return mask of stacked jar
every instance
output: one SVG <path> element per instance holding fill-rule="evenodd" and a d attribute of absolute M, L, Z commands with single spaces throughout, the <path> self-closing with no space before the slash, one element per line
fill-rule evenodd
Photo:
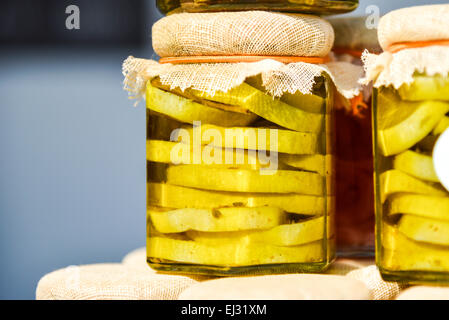
<path fill-rule="evenodd" d="M 319 272 L 325 270 L 334 258 L 335 248 L 334 216 L 335 212 L 335 118 L 333 107 L 335 93 L 350 98 L 356 93 L 357 82 L 348 83 L 348 77 L 333 74 L 332 67 L 325 65 L 335 37 L 329 22 L 317 16 L 261 11 L 237 12 L 187 13 L 171 14 L 155 23 L 152 30 L 153 48 L 161 58 L 158 62 L 130 57 L 124 63 L 125 86 L 136 95 L 144 94 L 147 108 L 147 261 L 153 269 L 174 272 L 219 275 L 301 272 Z"/>
<path fill-rule="evenodd" d="M 336 103 L 336 133 L 337 137 L 336 144 L 336 175 L 337 179 L 336 208 L 337 252 L 338 256 L 355 257 L 365 257 L 374 256 L 375 230 L 373 171 L 372 135 L 371 116 L 371 85 L 365 85 L 360 95 L 345 103 Z M 348 17 L 342 18 L 338 17 L 329 19 L 335 31 L 335 41 L 332 51 L 335 60 L 348 62 L 359 66 L 363 65 L 361 58 L 363 51 L 381 52 L 377 39 L 377 30 L 367 25 L 367 17 Z"/>
<path fill-rule="evenodd" d="M 449 14 L 449 4 L 406 8 L 391 12 L 380 19 L 378 33 L 380 43 L 385 52 L 380 55 L 368 55 L 364 57 L 367 69 L 367 80 L 374 80 L 374 99 L 373 103 L 377 234 L 376 260 L 384 279 L 411 282 L 449 282 L 449 218 L 448 163 L 449 145 L 448 140 L 449 132 L 444 133 L 449 126 L 449 26 L 447 18 Z"/>

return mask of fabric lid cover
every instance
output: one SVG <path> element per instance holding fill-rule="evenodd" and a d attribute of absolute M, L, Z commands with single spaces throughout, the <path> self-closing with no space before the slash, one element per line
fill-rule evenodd
<path fill-rule="evenodd" d="M 334 33 L 331 25 L 325 20 L 317 16 L 301 14 L 286 14 L 274 12 L 258 11 L 246 11 L 242 12 L 187 13 L 175 14 L 162 18 L 153 25 L 152 31 L 153 49 L 161 57 L 197 56 L 204 55 L 245 55 L 323 57 L 330 52 L 334 39 Z"/>
<path fill-rule="evenodd" d="M 410 42 L 434 40 L 440 40 L 449 39 L 449 4 L 444 4 L 440 5 L 430 5 L 410 7 L 392 11 L 381 18 L 378 27 L 378 39 L 381 46 L 385 51 L 392 43 L 404 42 Z"/>

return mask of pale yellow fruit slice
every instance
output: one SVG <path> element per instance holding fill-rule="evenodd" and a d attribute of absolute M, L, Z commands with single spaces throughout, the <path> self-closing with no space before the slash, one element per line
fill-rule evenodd
<path fill-rule="evenodd" d="M 434 170 L 433 161 L 432 157 L 409 150 L 406 151 L 395 156 L 393 162 L 393 168 L 397 169 L 417 178 L 428 181 L 439 182 L 439 180 Z"/>
<path fill-rule="evenodd" d="M 399 214 L 408 214 L 435 219 L 445 220 L 449 220 L 449 192 L 447 197 L 438 197 L 425 195 L 411 194 L 398 194 L 391 196 L 391 197 L 388 203 L 388 212 L 390 215 Z"/>
<path fill-rule="evenodd" d="M 172 184 L 203 189 L 223 191 L 243 192 L 282 193 L 297 193 L 311 195 L 323 195 L 325 186 L 322 175 L 315 173 L 299 171 L 281 170 L 266 171 L 263 175 L 259 171 L 234 169 L 225 169 L 195 165 L 179 165 L 177 166 L 170 166 L 167 170 L 167 183 Z"/>
<path fill-rule="evenodd" d="M 175 88 L 171 88 L 169 85 L 165 85 L 161 83 L 159 78 L 154 78 L 156 79 L 151 80 L 151 84 L 155 87 L 163 90 L 194 101 L 206 106 L 223 110 L 242 113 L 245 114 L 252 113 L 247 109 L 243 108 L 239 106 L 233 106 L 215 102 L 210 100 L 200 98 L 196 96 L 192 93 L 192 89 L 186 88 L 183 92 L 179 87 Z"/>
<path fill-rule="evenodd" d="M 324 260 L 323 241 L 319 241 L 299 246 L 289 247 L 281 247 L 264 244 L 259 244 L 241 243 L 237 245 L 234 243 L 229 243 L 211 246 L 193 241 L 176 240 L 162 237 L 152 237 L 147 239 L 147 254 L 149 258 L 166 260 L 192 264 L 212 265 L 221 266 L 243 266 L 264 264 L 320 262 Z"/>
<path fill-rule="evenodd" d="M 303 132 L 312 132 L 317 133 L 323 130 L 324 116 L 321 114 L 306 112 L 298 108 L 285 103 L 243 82 L 241 85 L 226 92 L 219 91 L 212 95 L 205 92 L 195 91 L 195 95 L 210 100 L 226 104 L 240 106 L 246 108 L 252 112 L 264 118 L 285 128 Z"/>
<path fill-rule="evenodd" d="M 152 86 L 150 82 L 147 82 L 146 97 L 146 104 L 148 109 L 170 117 L 182 122 L 193 124 L 194 121 L 200 121 L 207 123 L 215 124 L 227 127 L 228 126 L 246 126 L 255 120 L 257 116 L 253 114 L 244 114 L 237 112 L 232 112 L 206 106 L 189 99 L 162 90 Z"/>
<path fill-rule="evenodd" d="M 427 218 L 411 215 L 403 215 L 399 222 L 398 226 L 398 230 L 404 234 L 408 237 L 414 240 L 429 243 L 441 245 L 449 245 L 449 222 L 445 221 Z"/>
<path fill-rule="evenodd" d="M 390 170 L 385 172 L 380 175 L 380 189 L 381 199 L 382 203 L 391 195 L 395 193 L 405 193 L 420 194 L 438 196 L 447 196 L 447 192 L 438 184 L 426 182 L 420 180 L 404 173 L 398 170 Z"/>
<path fill-rule="evenodd" d="M 311 133 L 279 129 L 243 127 L 234 127 L 228 128 L 206 124 L 186 129 L 191 137 L 195 134 L 202 138 L 201 140 L 202 144 L 208 144 L 216 147 L 261 150 L 271 150 L 283 153 L 294 154 L 315 154 L 320 152 L 321 141 L 318 135 Z M 208 138 L 204 138 L 204 133 L 208 133 Z"/>
<path fill-rule="evenodd" d="M 284 92 L 280 98 L 273 98 L 278 99 L 283 102 L 288 104 L 291 106 L 299 108 L 307 112 L 318 113 L 322 113 L 325 105 L 325 99 L 319 96 L 312 94 L 303 94 L 298 91 L 293 94 L 288 92 Z M 261 75 L 252 77 L 246 79 L 246 82 L 253 87 L 263 92 L 266 91 L 262 83 Z"/>
<path fill-rule="evenodd" d="M 449 128 L 449 117 L 447 116 L 446 116 L 442 118 L 437 125 L 433 130 L 432 133 L 433 135 L 437 135 L 442 134 L 445 130 Z"/>
<path fill-rule="evenodd" d="M 331 173 L 332 169 L 332 155 L 323 155 L 319 154 L 311 155 L 301 155 L 279 154 L 279 160 L 280 162 L 292 167 L 307 171 L 316 172 L 322 175 L 327 175 Z"/>
<path fill-rule="evenodd" d="M 407 237 L 396 228 L 388 225 L 384 223 L 382 226 L 382 243 L 383 249 L 380 256 L 381 265 L 388 270 L 397 271 L 419 270 L 426 271 L 449 271 L 449 251 L 447 247 L 429 244 L 415 241 Z"/>
<path fill-rule="evenodd" d="M 403 100 L 417 101 L 430 100 L 449 100 L 449 78 L 446 76 L 437 75 L 433 76 L 420 75 L 416 75 L 413 82 L 409 84 L 405 84 L 400 87 L 398 91 L 399 94 Z"/>
<path fill-rule="evenodd" d="M 249 208 L 243 207 L 235 207 L 215 209 L 202 209 L 190 208 L 167 210 L 154 207 L 148 208 L 148 214 L 155 229 L 162 233 L 177 233 L 192 230 L 212 232 L 233 231 L 270 228 L 280 224 L 285 218 L 283 211 L 278 208 L 262 207 Z"/>
<path fill-rule="evenodd" d="M 252 154 L 244 150 L 240 150 L 236 151 L 232 150 L 222 150 L 218 148 L 209 148 L 201 147 L 195 148 L 175 142 L 159 140 L 147 140 L 146 145 L 146 150 L 147 160 L 153 162 L 158 162 L 170 164 L 197 164 L 228 168 L 257 169 L 268 167 L 270 163 L 261 163 L 256 154 Z M 226 152 L 231 155 L 231 161 L 227 161 L 226 156 Z"/>
<path fill-rule="evenodd" d="M 378 129 L 378 143 L 381 151 L 384 156 L 395 155 L 408 149 L 428 135 L 441 119 L 449 110 L 449 103 L 438 101 L 408 102 L 400 100 L 398 96 L 391 89 L 384 89 L 379 92 L 377 105 Z"/>
<path fill-rule="evenodd" d="M 292 246 L 305 244 L 323 239 L 324 235 L 324 217 L 320 217 L 302 222 L 280 225 L 265 231 L 251 231 L 229 232 L 206 232 L 190 231 L 186 233 L 188 237 L 196 241 L 210 245 L 217 245 L 221 243 L 232 242 L 237 243 L 245 240 L 244 237 L 248 237 L 250 242 L 259 243 L 264 243 L 279 246 Z"/>
<path fill-rule="evenodd" d="M 191 188 L 160 183 L 148 183 L 148 204 L 154 206 L 174 208 L 186 208 L 191 207 L 205 209 L 211 209 L 225 207 L 263 207 L 261 206 L 276 207 L 287 212 L 305 215 L 322 215 L 325 211 L 325 198 L 321 197 L 295 194 L 238 193 L 210 191 Z"/>

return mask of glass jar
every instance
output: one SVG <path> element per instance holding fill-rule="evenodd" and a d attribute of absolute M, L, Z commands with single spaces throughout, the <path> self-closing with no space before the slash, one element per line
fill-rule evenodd
<path fill-rule="evenodd" d="M 374 131 L 376 214 L 377 239 L 376 244 L 376 260 L 384 279 L 394 281 L 419 282 L 449 282 L 449 192 L 443 188 L 433 166 L 433 147 L 440 134 L 449 126 L 449 77 L 415 74 L 413 83 L 402 85 L 397 91 L 391 87 L 381 87 L 374 91 L 373 116 Z"/>
<path fill-rule="evenodd" d="M 295 12 L 321 14 L 332 14 L 349 12 L 357 8 L 358 4 L 358 0 L 157 0 L 157 5 L 161 12 L 165 14 L 170 12 L 176 9 L 176 12 L 203 12 L 226 11 L 255 10 L 268 10 L 290 12 Z"/>
<path fill-rule="evenodd" d="M 337 137 L 336 148 L 336 173 L 337 181 L 336 212 L 337 252 L 338 256 L 347 257 L 373 257 L 375 249 L 375 226 L 373 171 L 373 155 L 372 140 L 371 97 L 372 88 L 370 84 L 363 87 L 362 94 L 342 106 L 336 104 L 336 133 Z M 327 20 L 332 24 L 335 34 L 334 46 L 332 50 L 335 60 L 347 62 L 360 67 L 363 65 L 361 58 L 362 52 L 367 49 L 371 52 L 381 52 L 377 39 L 377 30 L 365 28 L 367 17 L 333 17 Z"/>
<path fill-rule="evenodd" d="M 339 256 L 350 257 L 373 257 L 375 239 L 374 228 L 375 224 L 374 203 L 373 168 L 371 113 L 369 109 L 359 116 L 355 116 L 344 109 L 336 109 L 336 133 L 337 137 L 336 148 L 336 175 L 337 179 L 336 208 L 337 250 Z M 368 106 L 371 99 L 367 99 Z"/>
<path fill-rule="evenodd" d="M 147 261 L 155 270 L 186 273 L 218 275 L 282 273 L 289 272 L 318 272 L 324 270 L 334 258 L 335 241 L 333 223 L 335 208 L 333 147 L 335 138 L 334 134 L 333 95 L 331 83 L 327 76 L 317 77 L 312 94 L 286 93 L 279 99 L 265 93 L 259 76 L 251 78 L 228 92 L 217 92 L 213 95 L 193 89 L 179 90 L 163 85 L 158 78 L 148 81 L 146 92 L 147 116 Z"/>

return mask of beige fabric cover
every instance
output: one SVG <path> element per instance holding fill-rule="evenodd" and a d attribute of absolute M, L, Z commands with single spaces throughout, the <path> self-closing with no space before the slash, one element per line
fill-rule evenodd
<path fill-rule="evenodd" d="M 386 51 L 391 44 L 399 42 L 408 42 L 434 40 L 449 39 L 449 4 L 443 4 L 439 5 L 432 5 L 409 7 L 395 10 L 387 14 L 380 19 L 378 27 L 378 40 L 383 49 Z"/>
<path fill-rule="evenodd" d="M 175 14 L 162 18 L 152 26 L 152 38 L 154 51 L 161 57 L 174 56 L 219 55 L 271 55 L 294 56 L 324 56 L 328 54 L 334 41 L 334 34 L 331 25 L 325 20 L 315 16 L 300 14 L 289 14 L 261 11 L 244 11 L 240 12 L 188 13 Z"/>
<path fill-rule="evenodd" d="M 163 57 L 170 56 L 223 55 L 293 56 L 300 57 L 313 56 L 323 57 L 329 53 L 334 40 L 334 34 L 331 25 L 325 20 L 317 16 L 259 11 L 246 11 L 244 12 L 187 13 L 174 14 L 161 19 L 153 25 L 153 46 L 156 53 Z M 257 62 L 225 63 L 159 64 L 155 61 L 130 57 L 123 62 L 124 87 L 134 99 L 144 97 L 146 81 L 159 75 L 163 84 L 183 90 L 190 87 L 213 95 L 218 91 L 226 92 L 244 82 L 247 77 L 262 74 L 263 84 L 272 96 L 281 96 L 284 92 L 310 94 L 317 75 L 329 74 L 340 94 L 349 99 L 359 94 L 360 88 L 358 82 L 363 72 L 363 68 L 345 63 L 334 62 L 319 65 L 300 62 L 296 63 L 284 64 L 268 58 Z"/>
<path fill-rule="evenodd" d="M 359 82 L 366 84 L 374 80 L 374 87 L 387 86 L 391 85 L 397 89 L 404 84 L 411 83 L 416 72 L 424 73 L 430 76 L 438 74 L 445 76 L 449 73 L 449 46 L 441 46 L 436 45 L 427 47 L 404 49 L 393 54 L 387 51 L 379 55 L 371 54 L 366 51 L 362 57 L 367 76 Z M 380 19 L 378 33 L 379 42 L 384 50 L 394 43 L 433 40 L 449 40 L 449 4 L 437 5 L 421 6 L 401 9 L 391 12 Z"/>
<path fill-rule="evenodd" d="M 133 251 L 127 255 L 121 263 L 99 264 L 80 266 L 72 266 L 52 272 L 46 275 L 39 281 L 36 292 L 36 299 L 43 300 L 94 300 L 117 299 L 153 300 L 165 299 L 170 300 L 177 299 L 184 290 L 196 283 L 213 279 L 213 277 L 199 276 L 172 275 L 159 273 L 148 267 L 146 263 L 146 252 L 144 248 Z M 391 299 L 395 297 L 401 288 L 398 284 L 386 282 L 381 279 L 379 273 L 372 260 L 366 259 L 338 259 L 326 273 L 334 275 L 345 275 L 365 283 L 369 290 L 372 299 Z"/>
<path fill-rule="evenodd" d="M 310 94 L 316 77 L 325 74 L 329 75 L 340 94 L 349 99 L 357 95 L 360 91 L 361 86 L 358 82 L 363 73 L 363 68 L 346 62 L 331 62 L 322 65 L 318 65 L 300 62 L 296 63 L 284 64 L 275 60 L 267 59 L 258 62 L 244 63 L 183 64 L 179 65 L 157 63 L 156 61 L 129 57 L 123 62 L 124 87 L 134 99 L 144 97 L 146 81 L 159 75 L 162 83 L 174 88 L 178 87 L 184 90 L 189 87 L 213 94 L 218 91 L 226 92 L 244 82 L 246 78 L 260 74 L 262 75 L 263 84 L 269 93 L 274 96 L 280 96 L 285 92 L 294 93 L 299 90 L 302 94 Z"/>

